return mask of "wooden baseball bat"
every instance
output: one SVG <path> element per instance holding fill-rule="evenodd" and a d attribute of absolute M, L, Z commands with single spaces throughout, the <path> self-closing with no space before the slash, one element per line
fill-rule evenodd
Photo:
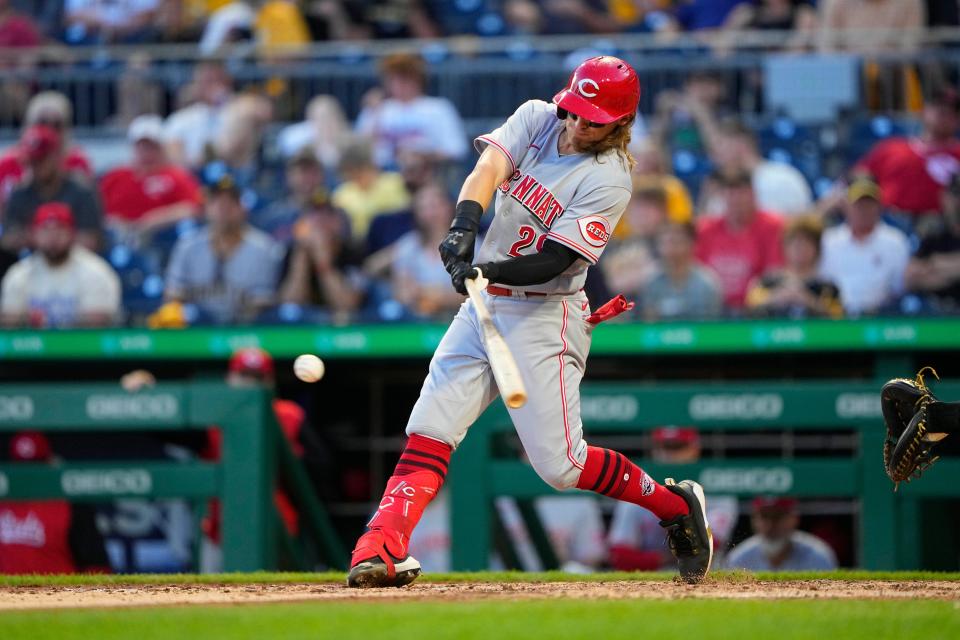
<path fill-rule="evenodd" d="M 521 408 L 527 400 L 527 394 L 514 358 L 504 339 L 496 327 L 481 295 L 489 282 L 486 278 L 479 276 L 478 278 L 465 280 L 465 286 L 476 310 L 477 317 L 480 322 L 489 362 L 501 395 L 509 408 Z"/>

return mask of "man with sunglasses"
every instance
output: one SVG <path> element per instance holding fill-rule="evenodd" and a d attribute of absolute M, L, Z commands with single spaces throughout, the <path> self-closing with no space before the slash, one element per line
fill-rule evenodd
<path fill-rule="evenodd" d="M 66 172 L 82 181 L 92 181 L 94 172 L 90 161 L 82 149 L 70 142 L 70 124 L 72 117 L 72 108 L 65 95 L 55 91 L 44 91 L 35 95 L 27 105 L 22 138 L 19 145 L 15 145 L 0 158 L 0 209 L 12 190 L 28 176 L 30 168 L 30 156 L 28 133 L 34 126 L 43 126 L 59 133 L 63 152 L 61 158 L 63 168 Z"/>
<path fill-rule="evenodd" d="M 652 511 L 663 524 L 684 580 L 698 583 L 709 569 L 713 551 L 702 488 L 691 480 L 661 485 L 617 451 L 586 445 L 580 418 L 579 385 L 584 372 L 594 325 L 630 307 L 621 295 L 592 314 L 583 287 L 588 266 L 596 264 L 631 196 L 631 159 L 627 147 L 641 92 L 637 74 L 624 60 L 602 55 L 583 62 L 550 104 L 534 99 L 523 104 L 501 127 L 475 140 L 482 155 L 462 186 L 452 226 L 439 251 L 456 289 L 464 294 L 464 280 L 482 274 L 491 283 L 483 294 L 494 320 L 516 358 L 529 398 L 522 408 L 508 410 L 530 462 L 541 478 L 556 489 L 579 488 L 640 505 Z M 407 551 L 409 538 L 422 513 L 442 485 L 452 453 L 474 421 L 498 395 L 472 301 L 465 301 L 433 356 L 427 378 L 406 427 L 409 438 L 377 511 L 353 551 L 348 583 L 352 587 L 403 586 L 418 577 L 421 565 Z M 481 216 L 496 194 L 496 214 L 473 265 L 474 249 Z"/>

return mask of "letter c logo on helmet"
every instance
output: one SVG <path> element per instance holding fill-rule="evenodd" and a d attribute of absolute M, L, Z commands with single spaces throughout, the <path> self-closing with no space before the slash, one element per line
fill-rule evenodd
<path fill-rule="evenodd" d="M 583 96 L 589 98 L 596 97 L 600 89 L 599 85 L 594 80 L 587 78 L 577 81 L 577 91 Z M 592 87 L 593 92 L 589 92 L 584 86 Z"/>
<path fill-rule="evenodd" d="M 612 56 L 598 56 L 585 61 L 575 69 L 566 88 L 555 95 L 553 101 L 559 109 L 579 116 L 589 121 L 601 124 L 609 124 L 628 117 L 633 117 L 637 110 L 641 91 L 638 77 L 634 69 L 627 62 Z"/>

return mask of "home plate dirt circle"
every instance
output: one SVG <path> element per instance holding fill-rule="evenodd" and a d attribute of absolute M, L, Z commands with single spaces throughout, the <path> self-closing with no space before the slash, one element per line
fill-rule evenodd
<path fill-rule="evenodd" d="M 708 579 L 704 584 L 693 586 L 674 581 L 544 582 L 502 583 L 479 582 L 435 583 L 417 583 L 404 588 L 353 590 L 341 584 L 198 584 L 79 586 L 40 587 L 34 586 L 0 588 L 0 610 L 165 606 L 314 601 L 354 601 L 373 600 L 390 601 L 442 599 L 449 600 L 576 598 L 581 599 L 662 599 L 696 598 L 747 599 L 909 599 L 917 598 L 960 601 L 960 581 L 863 581 L 823 580 L 778 581 Z"/>

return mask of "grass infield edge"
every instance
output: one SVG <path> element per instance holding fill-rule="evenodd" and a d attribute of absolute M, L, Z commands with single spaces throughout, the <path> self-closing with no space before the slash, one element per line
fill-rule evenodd
<path fill-rule="evenodd" d="M 0 587 L 117 586 L 194 584 L 198 585 L 338 583 L 345 583 L 345 572 L 298 573 L 294 572 L 254 572 L 249 573 L 197 574 L 126 574 L 112 575 L 96 574 L 0 576 Z M 594 582 L 619 581 L 667 581 L 675 579 L 675 574 L 642 572 L 605 572 L 589 574 L 574 574 L 557 571 L 545 572 L 474 572 L 425 574 L 418 580 L 423 583 L 514 582 Z M 741 583 L 759 581 L 776 581 L 785 582 L 805 580 L 824 579 L 854 582 L 871 580 L 892 581 L 960 581 L 960 573 L 917 571 L 879 571 L 848 570 L 844 571 L 816 572 L 753 573 L 742 571 L 718 571 L 711 574 L 707 581 Z"/>

